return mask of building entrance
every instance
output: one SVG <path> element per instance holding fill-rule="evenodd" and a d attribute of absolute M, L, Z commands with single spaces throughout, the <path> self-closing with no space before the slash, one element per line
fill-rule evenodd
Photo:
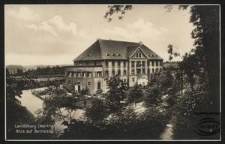
<path fill-rule="evenodd" d="M 101 89 L 101 84 L 102 83 L 98 82 L 97 89 Z"/>

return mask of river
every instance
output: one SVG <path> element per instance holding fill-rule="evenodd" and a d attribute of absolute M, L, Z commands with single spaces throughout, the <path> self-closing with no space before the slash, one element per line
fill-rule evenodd
<path fill-rule="evenodd" d="M 18 99 L 21 103 L 21 105 L 25 106 L 36 118 L 37 114 L 35 112 L 39 109 L 41 109 L 43 104 L 43 100 L 41 100 L 41 99 L 37 97 L 32 94 L 31 90 L 23 90 L 22 93 L 21 98 L 18 98 Z M 37 88 L 39 89 L 35 89 L 38 90 L 45 89 L 43 88 Z"/>

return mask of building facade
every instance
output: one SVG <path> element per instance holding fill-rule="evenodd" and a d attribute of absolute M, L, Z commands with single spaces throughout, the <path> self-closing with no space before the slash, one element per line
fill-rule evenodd
<path fill-rule="evenodd" d="M 79 92 L 81 90 L 87 88 L 89 89 L 91 94 L 95 94 L 97 90 L 101 89 L 104 93 L 108 91 L 107 84 L 108 80 L 112 77 L 119 75 L 121 80 L 123 80 L 130 87 L 134 86 L 137 83 L 143 85 L 147 85 L 147 83 L 150 79 L 152 74 L 161 72 L 162 70 L 163 59 L 150 49 L 140 42 L 139 43 L 119 41 L 99 39 L 94 43 L 76 58 L 74 60 L 74 66 L 68 67 L 67 66 L 65 74 L 66 80 L 66 84 L 75 86 L 75 91 Z"/>

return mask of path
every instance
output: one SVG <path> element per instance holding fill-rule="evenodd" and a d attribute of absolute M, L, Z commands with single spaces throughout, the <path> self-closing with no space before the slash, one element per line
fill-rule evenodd
<path fill-rule="evenodd" d="M 163 133 L 161 134 L 160 139 L 165 140 L 172 140 L 173 139 L 172 135 L 173 137 L 173 125 L 169 123 L 169 124 L 166 125 L 166 128 L 165 128 Z"/>

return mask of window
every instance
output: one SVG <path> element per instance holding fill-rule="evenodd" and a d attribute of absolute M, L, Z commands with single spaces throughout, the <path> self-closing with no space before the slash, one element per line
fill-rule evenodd
<path fill-rule="evenodd" d="M 162 66 L 162 61 L 160 61 L 160 66 Z"/>
<path fill-rule="evenodd" d="M 145 66 L 145 61 L 142 61 L 142 66 Z"/>
<path fill-rule="evenodd" d="M 87 77 L 91 77 L 91 73 L 89 72 L 87 72 Z"/>
<path fill-rule="evenodd" d="M 126 61 L 124 61 L 124 67 L 126 67 Z"/>
<path fill-rule="evenodd" d="M 131 67 L 134 67 L 134 61 L 131 62 Z"/>
<path fill-rule="evenodd" d="M 154 61 L 152 61 L 152 66 L 154 66 Z"/>
<path fill-rule="evenodd" d="M 112 70 L 112 75 L 114 78 L 115 74 L 115 70 Z"/>
<path fill-rule="evenodd" d="M 144 67 L 142 73 L 145 74 L 145 70 Z"/>
<path fill-rule="evenodd" d="M 117 54 L 117 56 L 120 56 L 120 54 Z"/>
<path fill-rule="evenodd" d="M 105 71 L 105 77 L 108 77 L 108 71 Z"/>
<path fill-rule="evenodd" d="M 162 68 L 160 68 L 160 72 L 162 72 Z"/>
<path fill-rule="evenodd" d="M 120 61 L 118 61 L 118 67 L 120 67 Z"/>
<path fill-rule="evenodd" d="M 118 75 L 121 75 L 121 71 L 119 69 L 118 71 Z"/>
<path fill-rule="evenodd" d="M 97 72 L 97 77 L 101 77 L 101 72 Z"/>
<path fill-rule="evenodd" d="M 147 66 L 151 65 L 150 64 L 149 60 L 147 63 Z"/>
<path fill-rule="evenodd" d="M 135 78 L 132 78 L 133 83 L 135 80 Z"/>
<path fill-rule="evenodd" d="M 126 79 L 124 79 L 124 83 L 126 83 Z"/>
<path fill-rule="evenodd" d="M 76 73 L 75 72 L 73 76 L 76 77 Z"/>
<path fill-rule="evenodd" d="M 140 52 L 139 55 L 140 59 L 142 56 Z"/>
<path fill-rule="evenodd" d="M 97 64 L 95 60 L 94 65 L 95 67 Z"/>
<path fill-rule="evenodd" d="M 158 68 L 156 68 L 156 73 L 158 73 Z"/>
<path fill-rule="evenodd" d="M 68 82 L 69 85 L 71 83 L 69 79 Z"/>
<path fill-rule="evenodd" d="M 89 87 L 91 84 L 91 82 L 88 82 Z"/>
<path fill-rule="evenodd" d="M 106 56 L 109 56 L 108 52 L 107 54 L 106 52 Z"/>
<path fill-rule="evenodd" d="M 79 72 L 77 73 L 78 77 L 81 77 L 81 73 Z"/>
<path fill-rule="evenodd" d="M 115 54 L 112 54 L 112 56 L 115 56 Z"/>
<path fill-rule="evenodd" d="M 158 66 L 158 61 L 156 61 L 156 66 Z"/>
<path fill-rule="evenodd" d="M 137 61 L 136 67 L 137 65 L 137 67 L 141 66 L 140 61 Z"/>
<path fill-rule="evenodd" d="M 154 73 L 154 69 L 152 69 L 152 73 Z"/>
<path fill-rule="evenodd" d="M 136 57 L 138 57 L 138 53 L 136 53 Z"/>
<path fill-rule="evenodd" d="M 150 74 L 150 69 L 148 69 L 148 74 Z"/>
<path fill-rule="evenodd" d="M 126 70 L 124 70 L 123 75 L 126 76 Z"/>
<path fill-rule="evenodd" d="M 137 69 L 137 74 L 140 74 L 140 69 Z"/>
<path fill-rule="evenodd" d="M 106 61 L 105 64 L 106 67 L 108 67 L 108 61 Z"/>
<path fill-rule="evenodd" d="M 113 60 L 112 63 L 113 68 L 115 64 Z"/>
<path fill-rule="evenodd" d="M 85 77 L 85 72 L 83 72 L 82 75 L 82 77 Z"/>
<path fill-rule="evenodd" d="M 134 70 L 132 70 L 131 73 L 134 74 Z"/>

